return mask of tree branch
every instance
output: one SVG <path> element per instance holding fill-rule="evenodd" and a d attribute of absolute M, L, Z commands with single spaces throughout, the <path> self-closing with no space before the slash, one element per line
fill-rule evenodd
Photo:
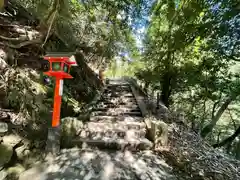
<path fill-rule="evenodd" d="M 236 130 L 237 128 L 236 124 L 233 118 L 231 113 L 230 112 L 229 108 L 227 108 L 229 114 L 232 122 L 233 122 L 234 129 Z"/>
<path fill-rule="evenodd" d="M 236 99 L 237 95 L 233 95 L 229 97 L 228 97 L 218 110 L 216 114 L 211 121 L 211 122 L 208 123 L 201 131 L 201 137 L 204 138 L 211 132 L 212 132 L 213 128 L 214 128 L 218 121 L 221 117 L 224 112 L 228 107 L 228 106 L 232 101 Z"/>
<path fill-rule="evenodd" d="M 221 147 L 227 144 L 231 144 L 236 137 L 240 134 L 240 125 L 238 128 L 234 133 L 234 134 L 222 141 L 222 142 L 214 144 L 213 146 L 214 148 Z"/>
<path fill-rule="evenodd" d="M 212 118 L 211 119 L 215 118 L 214 117 L 216 106 L 219 104 L 220 100 L 216 102 L 215 102 L 212 109 Z"/>
<path fill-rule="evenodd" d="M 48 39 L 50 32 L 52 28 L 52 26 L 56 16 L 57 11 L 56 9 L 54 13 L 49 27 L 48 30 L 46 37 L 43 44 L 42 43 L 42 47 L 45 45 Z"/>

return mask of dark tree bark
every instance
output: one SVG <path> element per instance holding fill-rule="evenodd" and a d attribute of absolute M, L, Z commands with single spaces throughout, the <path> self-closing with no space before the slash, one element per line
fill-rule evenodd
<path fill-rule="evenodd" d="M 163 75 L 163 80 L 161 84 L 162 84 L 161 92 L 161 96 L 160 98 L 162 102 L 163 102 L 166 107 L 169 107 L 169 98 L 171 94 L 171 76 L 170 72 L 166 72 L 164 76 Z"/>
<path fill-rule="evenodd" d="M 234 140 L 240 133 L 240 125 L 238 128 L 234 133 L 235 134 L 233 134 L 229 137 L 225 139 L 219 143 L 214 144 L 213 147 L 215 148 L 224 146 L 228 144 L 231 144 Z"/>
<path fill-rule="evenodd" d="M 143 89 L 144 91 L 144 92 L 148 93 L 148 89 L 150 84 L 150 82 L 146 82 Z"/>
<path fill-rule="evenodd" d="M 236 146 L 235 153 L 235 158 L 239 160 L 240 160 L 240 141 L 239 141 Z"/>

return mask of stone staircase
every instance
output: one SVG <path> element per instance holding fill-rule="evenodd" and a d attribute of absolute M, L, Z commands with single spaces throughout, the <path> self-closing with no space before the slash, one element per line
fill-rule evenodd
<path fill-rule="evenodd" d="M 152 142 L 145 138 L 146 134 L 146 126 L 143 120 L 142 114 L 138 106 L 135 98 L 129 84 L 123 81 L 119 80 L 110 80 L 109 84 L 107 84 L 105 89 L 101 97 L 97 103 L 95 108 L 91 114 L 89 122 L 85 123 L 83 128 L 79 131 L 79 135 L 74 143 L 85 143 L 91 146 L 96 146 L 100 148 L 126 149 L 134 151 L 135 150 L 140 150 L 149 149 L 153 146 Z"/>

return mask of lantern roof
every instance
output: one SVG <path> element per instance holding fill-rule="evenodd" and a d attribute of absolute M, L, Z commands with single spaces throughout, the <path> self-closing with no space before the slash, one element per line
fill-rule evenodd
<path fill-rule="evenodd" d="M 49 52 L 44 56 L 47 57 L 70 57 L 75 53 L 67 52 Z"/>
<path fill-rule="evenodd" d="M 75 53 L 59 52 L 51 52 L 47 53 L 44 57 L 45 60 L 48 60 L 54 62 L 64 62 L 72 66 L 77 66 L 77 63 L 74 55 L 73 54 Z"/>

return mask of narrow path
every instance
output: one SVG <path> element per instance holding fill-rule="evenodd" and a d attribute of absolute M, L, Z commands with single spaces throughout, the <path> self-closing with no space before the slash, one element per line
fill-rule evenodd
<path fill-rule="evenodd" d="M 110 80 L 110 81 L 102 95 L 90 117 L 90 121 L 85 124 L 84 128 L 79 131 L 79 137 L 74 140 L 75 144 L 83 143 L 83 142 L 89 145 L 104 148 L 131 150 L 141 150 L 150 149 L 152 146 L 152 142 L 145 138 L 146 134 L 146 126 L 143 120 L 142 114 L 138 106 L 130 86 L 128 83 L 115 80 Z"/>
<path fill-rule="evenodd" d="M 90 117 L 90 121 L 85 123 L 85 125 L 80 130 L 77 137 L 73 140 L 77 146 L 82 145 L 85 143 L 89 146 L 82 146 L 82 148 L 63 149 L 60 154 L 52 159 L 48 157 L 45 162 L 30 169 L 22 174 L 21 175 L 19 180 L 28 180 L 34 178 L 38 180 L 97 180 L 179 180 L 183 180 L 184 178 L 177 178 L 173 172 L 173 168 L 166 163 L 160 156 L 153 153 L 150 149 L 153 145 L 152 142 L 145 138 L 146 132 L 146 126 L 143 120 L 142 114 L 137 104 L 130 86 L 128 83 L 117 80 L 111 80 L 102 95 Z"/>

